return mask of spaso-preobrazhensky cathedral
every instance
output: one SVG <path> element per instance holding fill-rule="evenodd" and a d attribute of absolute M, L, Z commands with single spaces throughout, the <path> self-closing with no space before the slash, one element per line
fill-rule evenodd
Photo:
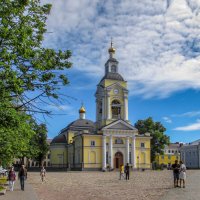
<path fill-rule="evenodd" d="M 60 131 L 59 135 L 53 139 L 50 146 L 51 154 L 51 163 L 52 167 L 60 167 L 64 166 L 74 170 L 96 170 L 117 169 L 122 164 L 128 163 L 133 168 L 150 168 L 150 135 L 147 133 L 143 135 L 139 134 L 137 129 L 132 125 L 128 119 L 128 94 L 127 83 L 119 72 L 118 62 L 114 57 L 115 51 L 111 41 L 111 46 L 108 50 L 109 54 L 109 58 L 105 64 L 105 74 L 97 86 L 97 89 L 95 94 L 96 100 L 96 122 L 86 119 L 86 111 L 83 105 L 79 110 L 79 118 L 71 123 Z"/>

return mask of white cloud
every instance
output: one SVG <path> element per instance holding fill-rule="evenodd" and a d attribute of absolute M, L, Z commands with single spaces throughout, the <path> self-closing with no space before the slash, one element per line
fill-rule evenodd
<path fill-rule="evenodd" d="M 169 123 L 172 123 L 172 120 L 168 117 L 164 117 L 162 118 L 165 122 Z"/>
<path fill-rule="evenodd" d="M 157 1 L 151 0 L 136 1 L 128 0 L 124 1 L 120 0 L 105 1 L 99 0 L 78 0 L 74 1 L 70 0 L 45 0 L 53 4 L 53 8 L 48 20 L 48 31 L 54 32 L 50 34 L 46 34 L 44 45 L 49 47 L 65 49 L 71 49 L 73 53 L 72 61 L 76 70 L 81 71 L 90 77 L 101 78 L 104 72 L 104 64 L 108 57 L 107 50 L 109 46 L 110 37 L 114 37 L 114 45 L 116 49 L 116 58 L 118 59 L 120 71 L 124 78 L 129 81 L 130 95 L 140 95 L 146 98 L 157 97 L 164 98 L 177 91 L 188 89 L 190 88 L 200 90 L 200 37 L 200 0 L 161 0 Z"/>
<path fill-rule="evenodd" d="M 200 111 L 190 111 L 192 112 L 187 112 L 180 114 L 173 114 L 172 117 L 193 117 L 200 116 Z"/>
<path fill-rule="evenodd" d="M 73 110 L 73 107 L 69 105 L 63 105 L 51 104 L 53 105 L 49 105 L 48 104 L 47 109 L 54 111 L 69 111 Z"/>
<path fill-rule="evenodd" d="M 186 126 L 177 127 L 172 130 L 181 131 L 193 131 L 200 130 L 200 120 L 197 120 L 197 122 Z"/>

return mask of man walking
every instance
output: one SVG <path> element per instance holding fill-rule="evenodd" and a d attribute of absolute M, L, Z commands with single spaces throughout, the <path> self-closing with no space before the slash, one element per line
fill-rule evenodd
<path fill-rule="evenodd" d="M 25 191 L 24 190 L 24 185 L 25 181 L 27 178 L 27 171 L 24 165 L 22 165 L 19 171 L 18 176 L 20 180 L 21 190 Z"/>
<path fill-rule="evenodd" d="M 178 164 L 178 160 L 175 160 L 175 162 L 172 166 L 173 173 L 174 179 L 174 187 L 180 187 L 178 185 L 179 179 L 179 175 L 180 165 Z"/>
<path fill-rule="evenodd" d="M 129 176 L 130 172 L 129 168 L 129 164 L 127 163 L 125 167 L 125 170 L 126 180 L 129 180 Z"/>

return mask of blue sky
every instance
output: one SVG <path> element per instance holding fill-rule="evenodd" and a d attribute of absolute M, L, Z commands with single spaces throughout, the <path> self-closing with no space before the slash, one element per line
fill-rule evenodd
<path fill-rule="evenodd" d="M 107 50 L 110 44 L 110 38 L 113 38 L 116 54 L 115 56 L 119 62 L 119 70 L 124 79 L 128 81 L 129 97 L 129 119 L 133 125 L 137 120 L 146 118 L 150 116 L 156 121 L 160 121 L 167 129 L 166 134 L 170 136 L 172 142 L 190 142 L 200 138 L 200 37 L 200 0 L 145 0 L 141 1 L 137 0 L 111 0 L 107 1 L 101 0 L 78 0 L 74 1 L 70 0 L 42 0 L 43 3 L 52 3 L 53 6 L 47 22 L 47 30 L 49 31 L 45 34 L 44 47 L 66 50 L 68 49 L 72 50 L 72 57 L 73 67 L 66 71 L 70 81 L 70 85 L 62 88 L 59 92 L 70 97 L 62 96 L 62 101 L 55 104 L 46 105 L 46 108 L 59 115 L 54 115 L 50 118 L 46 117 L 49 134 L 49 138 L 52 138 L 58 134 L 60 130 L 79 117 L 78 110 L 83 100 L 87 111 L 86 116 L 89 119 L 95 121 L 95 99 L 94 94 L 96 90 L 96 86 L 104 74 L 104 65 L 108 58 Z"/>

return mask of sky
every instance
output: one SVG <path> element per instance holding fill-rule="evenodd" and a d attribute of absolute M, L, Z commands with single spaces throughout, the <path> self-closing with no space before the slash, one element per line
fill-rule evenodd
<path fill-rule="evenodd" d="M 200 138 L 200 0 L 91 0 L 42 0 L 42 3 L 52 3 L 52 9 L 47 21 L 47 32 L 44 37 L 43 47 L 64 50 L 72 50 L 72 56 L 69 60 L 73 63 L 73 67 L 65 72 L 69 78 L 70 84 L 61 88 L 62 100 L 56 104 L 46 105 L 46 108 L 56 114 L 49 117 L 45 117 L 48 129 L 48 137 L 52 138 L 56 136 L 62 128 L 66 127 L 71 122 L 79 118 L 78 111 L 83 101 L 86 110 L 86 118 L 95 121 L 96 114 L 95 107 L 95 96 L 96 87 L 104 74 L 104 65 L 109 57 L 108 53 L 111 37 L 113 38 L 113 44 L 116 51 L 115 57 L 119 62 L 119 72 L 128 83 L 129 95 L 129 120 L 133 124 L 138 120 L 152 117 L 154 121 L 160 121 L 167 129 L 166 133 L 170 138 L 171 142 L 191 142 Z"/>

